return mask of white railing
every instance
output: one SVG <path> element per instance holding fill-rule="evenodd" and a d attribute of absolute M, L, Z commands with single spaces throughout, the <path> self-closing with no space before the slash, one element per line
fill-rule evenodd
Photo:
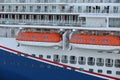
<path fill-rule="evenodd" d="M 54 21 L 50 20 L 32 20 L 20 19 L 22 20 L 16 19 L 2 19 L 4 18 L 0 19 L 0 24 L 11 24 L 15 25 L 14 24 L 21 25 L 25 24 L 23 25 L 43 25 L 50 26 L 48 25 L 53 26 L 83 26 L 81 25 L 86 23 L 85 22 L 73 21 L 62 21 L 58 20 Z"/>
<path fill-rule="evenodd" d="M 36 0 L 30 1 L 31 0 L 24 1 L 20 1 L 6 0 L 2 1 L 4 0 L 0 1 L 0 3 L 120 3 L 120 1 L 118 0 L 49 0 L 45 1 L 45 0 L 44 1 L 40 0 Z"/>

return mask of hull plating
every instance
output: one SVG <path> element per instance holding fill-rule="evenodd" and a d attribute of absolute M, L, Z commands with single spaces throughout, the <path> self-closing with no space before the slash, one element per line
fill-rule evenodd
<path fill-rule="evenodd" d="M 0 49 L 0 80 L 105 80 L 105 79 L 89 75 L 83 73 L 77 72 L 73 70 L 68 70 L 68 69 L 55 66 L 45 63 L 30 59 L 27 58 L 22 56 L 16 55 L 4 50 Z"/>

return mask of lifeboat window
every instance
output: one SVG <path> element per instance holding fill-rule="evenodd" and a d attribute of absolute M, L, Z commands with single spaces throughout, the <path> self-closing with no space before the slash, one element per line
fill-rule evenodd
<path fill-rule="evenodd" d="M 72 38 L 73 41 L 77 40 L 75 39 L 77 38 Z"/>
<path fill-rule="evenodd" d="M 85 65 L 86 63 L 86 58 L 84 57 L 79 57 L 78 59 L 78 63 L 81 65 Z"/>
<path fill-rule="evenodd" d="M 108 39 L 103 39 L 103 42 L 106 43 L 108 42 Z"/>
<path fill-rule="evenodd" d="M 98 73 L 101 73 L 104 72 L 100 69 L 99 68 Z"/>
<path fill-rule="evenodd" d="M 113 60 L 111 59 L 106 59 L 105 63 L 106 67 L 112 67 L 113 65 Z"/>
<path fill-rule="evenodd" d="M 82 38 L 78 38 L 78 41 L 82 41 Z"/>
<path fill-rule="evenodd" d="M 107 70 L 107 74 L 112 74 L 112 71 L 111 70 Z"/>
<path fill-rule="evenodd" d="M 115 67 L 119 67 L 120 69 L 120 59 L 116 59 L 115 62 Z"/>
<path fill-rule="evenodd" d="M 43 55 L 39 55 L 39 58 L 43 58 Z"/>
<path fill-rule="evenodd" d="M 91 57 L 88 57 L 88 65 L 95 65 L 95 58 Z"/>
<path fill-rule="evenodd" d="M 68 63 L 68 58 L 65 54 L 64 56 L 63 54 L 61 62 L 64 63 Z"/>
<path fill-rule="evenodd" d="M 78 59 L 74 56 L 70 56 L 70 63 L 72 64 L 76 64 L 77 60 Z"/>
<path fill-rule="evenodd" d="M 53 60 L 53 61 L 58 62 L 60 62 L 60 58 L 59 55 L 54 55 Z"/>
<path fill-rule="evenodd" d="M 120 75 L 120 71 L 116 71 L 116 75 Z"/>
<path fill-rule="evenodd" d="M 46 56 L 48 57 L 46 58 L 51 59 L 51 56 L 49 55 Z"/>
<path fill-rule="evenodd" d="M 96 65 L 99 66 L 103 66 L 104 64 L 104 59 L 100 58 L 97 58 Z"/>
<path fill-rule="evenodd" d="M 44 39 L 48 39 L 48 36 L 44 36 Z"/>
<path fill-rule="evenodd" d="M 90 38 L 90 42 L 95 42 L 95 39 Z"/>

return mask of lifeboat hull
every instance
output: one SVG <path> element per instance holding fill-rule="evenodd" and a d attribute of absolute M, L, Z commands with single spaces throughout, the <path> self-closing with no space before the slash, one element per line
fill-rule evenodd
<path fill-rule="evenodd" d="M 62 46 L 62 41 L 58 42 L 39 42 L 27 41 L 18 41 L 17 39 L 17 41 L 20 45 L 24 45 L 37 46 L 44 46 L 48 47 L 53 46 Z"/>
<path fill-rule="evenodd" d="M 78 44 L 70 43 L 70 46 L 77 48 L 90 49 L 103 50 L 115 50 L 120 49 L 120 46 L 112 46 L 100 45 L 94 45 L 82 44 Z"/>

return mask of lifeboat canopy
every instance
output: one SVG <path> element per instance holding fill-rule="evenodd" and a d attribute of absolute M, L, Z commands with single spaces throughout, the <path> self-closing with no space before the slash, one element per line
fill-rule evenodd
<path fill-rule="evenodd" d="M 27 45 L 42 46 L 61 46 L 62 38 L 62 37 L 59 33 L 51 32 L 20 32 L 16 38 L 16 39 L 18 42 L 19 43 L 23 45 Z"/>
<path fill-rule="evenodd" d="M 108 50 L 116 49 L 120 49 L 120 37 L 119 36 L 111 35 L 104 35 L 106 36 L 102 35 L 95 35 L 81 34 L 73 34 L 75 35 L 71 36 L 70 41 L 71 46 L 77 47 L 80 48 L 97 49 Z"/>

